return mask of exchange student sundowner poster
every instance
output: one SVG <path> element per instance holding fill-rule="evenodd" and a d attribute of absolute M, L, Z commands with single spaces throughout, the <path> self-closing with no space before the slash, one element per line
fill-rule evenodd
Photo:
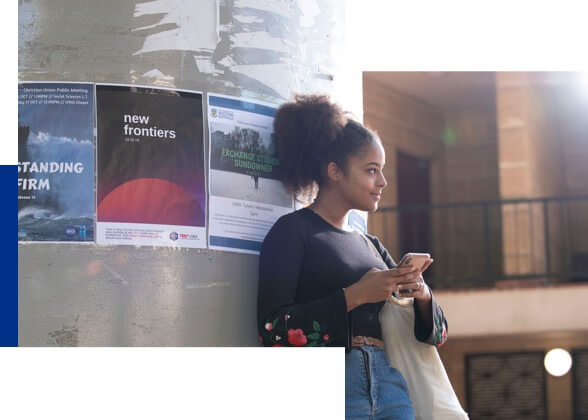
<path fill-rule="evenodd" d="M 209 244 L 210 248 L 255 254 L 259 253 L 263 239 L 271 227 L 279 217 L 293 210 L 293 197 L 284 188 L 278 178 L 279 161 L 276 155 L 276 145 L 273 130 L 273 123 L 276 107 L 271 105 L 235 97 L 208 94 L 208 116 L 210 139 L 210 163 Z"/>
<path fill-rule="evenodd" d="M 205 215 L 206 203 L 203 145 L 202 94 L 197 92 L 134 86 L 96 84 L 97 132 L 97 243 L 102 244 L 121 244 L 202 248 L 206 247 Z"/>
<path fill-rule="evenodd" d="M 18 241 L 94 241 L 94 112 L 93 83 L 49 82 L 28 82 L 18 84 Z"/>

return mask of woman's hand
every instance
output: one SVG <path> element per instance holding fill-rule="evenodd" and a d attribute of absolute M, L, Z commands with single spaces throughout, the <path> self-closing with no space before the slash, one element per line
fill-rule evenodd
<path fill-rule="evenodd" d="M 418 300 L 429 300 L 431 296 L 429 289 L 426 285 L 423 277 L 420 273 L 414 282 L 398 284 L 396 292 L 396 296 L 404 298 L 412 297 Z"/>
<path fill-rule="evenodd" d="M 373 268 L 363 275 L 359 281 L 348 287 L 344 291 L 347 304 L 347 311 L 349 312 L 356 307 L 366 303 L 373 303 L 380 302 L 387 299 L 392 293 L 397 291 L 400 284 L 413 284 L 417 283 L 422 279 L 421 274 L 414 266 L 407 266 L 384 270 L 380 270 Z"/>
<path fill-rule="evenodd" d="M 431 298 L 431 294 L 429 289 L 426 285 L 422 274 L 430 265 L 433 261 L 433 259 L 427 259 L 423 267 L 418 273 L 418 277 L 414 281 L 410 282 L 402 283 L 398 284 L 396 292 L 396 296 L 401 297 L 412 297 L 420 301 L 428 302 Z"/>

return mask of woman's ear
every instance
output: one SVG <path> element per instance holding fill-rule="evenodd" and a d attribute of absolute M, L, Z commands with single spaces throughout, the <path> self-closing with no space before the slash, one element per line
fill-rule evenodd
<path fill-rule="evenodd" d="M 338 182 L 340 179 L 342 175 L 342 171 L 340 167 L 334 162 L 329 162 L 327 166 L 327 175 L 329 179 L 330 180 L 334 182 Z"/>

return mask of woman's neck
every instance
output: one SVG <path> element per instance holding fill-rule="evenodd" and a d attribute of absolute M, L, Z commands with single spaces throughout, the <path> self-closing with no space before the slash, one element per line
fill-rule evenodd
<path fill-rule="evenodd" d="M 319 193 L 313 203 L 308 207 L 332 225 L 343 230 L 347 223 L 345 223 L 349 209 L 343 206 L 339 205 L 338 200 L 334 199 L 334 197 L 329 198 L 327 193 Z"/>

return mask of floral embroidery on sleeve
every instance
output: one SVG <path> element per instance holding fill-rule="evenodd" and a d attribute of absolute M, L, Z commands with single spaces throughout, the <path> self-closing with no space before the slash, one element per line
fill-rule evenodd
<path fill-rule="evenodd" d="M 438 347 L 442 346 L 447 340 L 447 326 L 442 312 L 438 307 L 434 314 L 433 321 L 434 321 L 432 339 L 432 344 Z"/>
<path fill-rule="evenodd" d="M 291 314 L 287 313 L 282 317 L 278 317 L 269 322 L 269 321 L 264 324 L 263 332 L 264 336 L 260 336 L 260 341 L 273 347 L 290 346 L 308 346 L 310 347 L 325 346 L 333 340 L 326 331 L 326 325 L 321 325 L 316 321 L 312 321 L 312 330 L 305 331 L 300 328 L 288 328 L 288 322 Z"/>

